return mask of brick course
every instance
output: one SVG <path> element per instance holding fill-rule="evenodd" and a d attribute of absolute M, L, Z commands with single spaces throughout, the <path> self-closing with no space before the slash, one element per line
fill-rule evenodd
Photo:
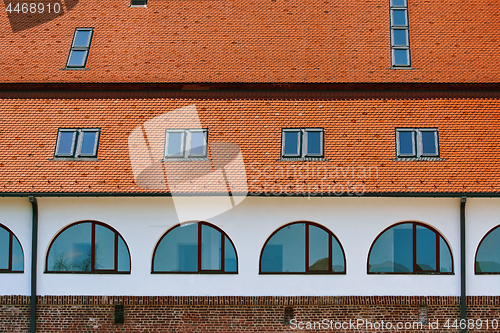
<path fill-rule="evenodd" d="M 460 332 L 452 326 L 448 329 L 443 326 L 449 318 L 451 324 L 460 317 L 460 297 L 453 297 L 359 296 L 344 297 L 338 296 L 308 297 L 250 297 L 164 296 L 160 297 L 138 296 L 38 296 L 37 301 L 38 306 L 37 321 L 37 332 L 169 332 L 288 332 L 299 331 L 297 324 L 302 321 L 305 328 L 308 323 L 312 326 L 316 322 L 316 329 L 304 329 L 305 331 L 340 332 Z M 0 296 L 0 332 L 29 332 L 29 296 Z M 467 297 L 469 319 L 483 320 L 483 328 L 478 330 L 476 325 L 470 332 L 498 332 L 500 317 L 500 297 L 482 296 Z M 421 329 L 417 327 L 397 330 L 377 327 L 383 321 L 386 326 L 389 322 L 393 325 L 419 322 L 419 314 L 427 313 L 428 321 Z M 114 309 L 115 304 L 123 304 L 125 311 L 125 324 L 114 324 Z M 284 307 L 292 307 L 296 326 L 284 324 Z M 332 320 L 332 329 L 318 326 L 323 319 Z M 354 326 L 357 320 L 364 320 L 357 330 L 348 324 L 350 319 Z M 336 325 L 344 325 L 344 329 L 334 329 Z M 485 320 L 489 320 L 489 329 L 485 328 Z M 430 327 L 438 321 L 439 328 Z"/>

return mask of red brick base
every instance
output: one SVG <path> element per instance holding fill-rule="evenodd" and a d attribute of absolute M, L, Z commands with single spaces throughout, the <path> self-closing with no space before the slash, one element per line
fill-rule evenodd
<path fill-rule="evenodd" d="M 44 296 L 37 299 L 37 332 L 132 332 L 136 333 L 157 332 L 288 332 L 304 331 L 339 332 L 461 332 L 457 328 L 460 312 L 459 297 L 271 297 L 146 297 L 124 296 Z M 469 332 L 500 332 L 500 296 L 498 297 L 468 297 L 468 318 L 475 321 L 469 321 Z M 29 296 L 0 296 L 0 333 L 29 332 Z M 115 324 L 115 307 L 119 304 L 124 305 L 124 324 Z M 419 322 L 427 319 L 427 323 L 420 326 Z M 283 321 L 291 319 L 287 326 Z"/>

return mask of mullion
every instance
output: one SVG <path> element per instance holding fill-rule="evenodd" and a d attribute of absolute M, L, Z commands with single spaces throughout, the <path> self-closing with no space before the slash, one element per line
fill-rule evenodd
<path fill-rule="evenodd" d="M 92 223 L 92 226 L 91 231 L 92 229 L 91 236 L 91 272 L 94 272 L 95 270 L 95 223 Z"/>
<path fill-rule="evenodd" d="M 198 273 L 202 271 L 202 263 L 201 259 L 202 249 L 202 223 L 198 222 L 198 259 Z"/>
<path fill-rule="evenodd" d="M 115 236 L 114 251 L 114 271 L 117 272 L 118 272 L 118 233 L 115 232 Z"/>
<path fill-rule="evenodd" d="M 329 254 L 328 252 L 329 260 L 329 272 L 332 272 L 333 270 L 333 256 L 332 252 L 333 242 L 333 236 L 328 233 L 329 239 Z"/>
<path fill-rule="evenodd" d="M 416 273 L 417 271 L 417 262 L 416 264 L 417 258 L 417 251 L 416 232 L 416 225 L 417 224 L 413 223 L 413 261 L 413 273 Z"/>
<path fill-rule="evenodd" d="M 307 222 L 305 225 L 305 267 L 305 272 L 308 273 L 309 271 L 309 225 Z"/>
<path fill-rule="evenodd" d="M 440 237 L 436 232 L 436 272 L 440 272 Z"/>
<path fill-rule="evenodd" d="M 8 267 L 8 271 L 12 271 L 12 265 L 13 247 L 13 235 L 10 231 L 9 234 L 9 250 Z"/>
<path fill-rule="evenodd" d="M 221 251 L 220 258 L 221 262 L 220 269 L 223 273 L 225 270 L 225 237 L 223 233 L 221 232 L 220 231 L 221 237 Z"/>

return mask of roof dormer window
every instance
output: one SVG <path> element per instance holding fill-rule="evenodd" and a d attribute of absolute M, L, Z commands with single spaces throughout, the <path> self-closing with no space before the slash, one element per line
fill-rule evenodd
<path fill-rule="evenodd" d="M 147 7 L 147 0 L 131 0 L 130 7 Z"/>
<path fill-rule="evenodd" d="M 55 157 L 82 158 L 96 158 L 100 131 L 99 129 L 59 129 L 56 146 Z"/>
<path fill-rule="evenodd" d="M 71 47 L 70 52 L 66 66 L 67 69 L 72 69 L 85 68 L 91 43 L 93 32 L 93 28 L 76 28 L 73 39 Z"/>

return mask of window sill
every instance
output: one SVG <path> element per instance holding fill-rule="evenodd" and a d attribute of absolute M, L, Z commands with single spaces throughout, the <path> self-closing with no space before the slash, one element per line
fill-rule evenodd
<path fill-rule="evenodd" d="M 419 68 L 414 68 L 410 66 L 392 66 L 389 68 L 387 69 L 396 69 L 411 70 L 416 70 Z"/>
<path fill-rule="evenodd" d="M 90 272 L 86 271 L 82 272 L 76 271 L 44 271 L 44 274 L 78 274 L 97 275 L 130 275 L 131 273 L 130 271 L 126 272 L 122 272 L 104 271 L 98 271 Z"/>
<path fill-rule="evenodd" d="M 282 156 L 281 158 L 276 160 L 277 161 L 331 161 L 328 159 L 323 158 L 325 157 L 284 157 Z"/>
<path fill-rule="evenodd" d="M 150 273 L 153 274 L 180 274 L 185 275 L 183 274 L 200 275 L 204 275 L 208 274 L 213 275 L 236 275 L 239 273 L 237 272 L 228 272 L 216 271 L 196 272 L 182 272 L 178 271 L 166 272 L 160 272 L 154 271 Z"/>
<path fill-rule="evenodd" d="M 427 156 L 423 156 L 419 157 L 398 157 L 391 160 L 394 161 L 446 161 L 446 159 L 443 159 L 437 156 L 435 157 Z"/>
<path fill-rule="evenodd" d="M 259 272 L 259 275 L 346 275 L 346 272 Z"/>
<path fill-rule="evenodd" d="M 455 273 L 445 272 L 369 272 L 366 274 L 371 275 L 455 275 Z"/>
<path fill-rule="evenodd" d="M 158 161 L 165 162 L 178 162 L 195 161 L 210 161 L 210 159 L 206 157 L 193 157 L 189 158 L 181 157 L 177 158 L 174 157 L 170 158 L 166 158 Z"/>
<path fill-rule="evenodd" d="M 6 271 L 0 270 L 0 274 L 21 274 L 25 272 L 23 271 Z"/>
<path fill-rule="evenodd" d="M 59 70 L 90 70 L 89 68 L 85 68 L 73 67 L 66 67 Z"/>
<path fill-rule="evenodd" d="M 131 5 L 128 7 L 133 8 L 147 8 L 147 5 Z"/>
<path fill-rule="evenodd" d="M 47 159 L 50 161 L 101 161 L 103 160 L 95 157 L 55 157 L 51 159 Z"/>

